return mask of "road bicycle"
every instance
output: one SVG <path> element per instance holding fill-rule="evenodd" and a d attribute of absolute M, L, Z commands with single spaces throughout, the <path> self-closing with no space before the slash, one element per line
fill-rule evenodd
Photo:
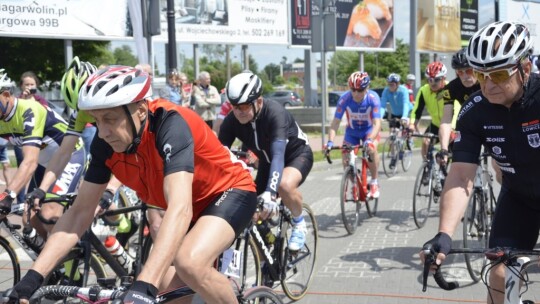
<path fill-rule="evenodd" d="M 340 192 L 340 202 L 342 218 L 345 228 L 349 234 L 354 234 L 357 228 L 359 220 L 361 206 L 365 205 L 369 217 L 376 215 L 378 204 L 378 198 L 373 198 L 369 196 L 370 186 L 367 181 L 368 165 L 369 157 L 363 149 L 361 145 L 343 145 L 332 147 L 332 150 L 336 149 L 340 149 L 345 157 L 343 161 L 346 165 L 344 171 L 341 181 Z M 361 166 L 359 169 L 356 163 L 358 149 L 362 149 Z M 328 163 L 332 164 L 328 151 L 326 151 L 326 158 Z"/>
<path fill-rule="evenodd" d="M 483 254 L 490 262 L 483 266 L 481 278 L 488 290 L 488 294 L 493 302 L 493 292 L 501 292 L 505 294 L 504 304 L 532 304 L 535 302 L 528 300 L 522 300 L 521 297 L 528 289 L 529 284 L 532 283 L 527 271 L 528 267 L 534 265 L 537 267 L 540 260 L 540 250 L 521 250 L 512 248 L 500 247 L 488 249 L 484 248 L 473 249 L 469 248 L 455 249 L 450 250 L 449 254 Z M 489 286 L 488 281 L 489 273 L 491 269 L 500 264 L 505 264 L 505 290 L 496 290 Z M 435 264 L 437 254 L 429 244 L 422 249 L 425 255 L 424 267 L 422 277 L 423 291 L 427 291 L 427 281 L 431 265 Z M 448 282 L 445 278 L 440 266 L 433 275 L 438 286 L 445 290 L 453 290 L 459 287 L 459 283 L 455 281 Z"/>
<path fill-rule="evenodd" d="M 29 300 L 30 304 L 41 303 L 42 298 L 59 297 L 73 299 L 78 299 L 84 302 L 94 304 L 109 302 L 116 303 L 120 302 L 126 291 L 126 287 L 124 286 L 117 288 L 103 288 L 99 286 L 86 287 L 64 286 L 45 286 L 38 289 Z M 257 286 L 245 290 L 237 295 L 238 303 L 252 304 L 251 303 L 269 304 L 273 303 L 278 304 L 283 303 L 278 295 L 270 288 L 263 286 Z M 175 300 L 193 296 L 195 292 L 187 286 L 158 294 L 154 303 L 166 303 Z M 2 303 L 6 303 L 9 299 L 9 294 L 5 292 L 2 298 Z"/>
<path fill-rule="evenodd" d="M 420 167 L 416 177 L 413 192 L 413 217 L 417 228 L 422 228 L 425 224 L 430 214 L 432 202 L 437 204 L 444 185 L 444 181 L 447 175 L 447 169 L 446 165 L 439 165 L 442 156 L 435 149 L 435 144 L 438 138 L 437 134 L 427 133 L 425 134 L 411 134 L 412 137 L 428 138 L 429 142 L 426 159 Z"/>
<path fill-rule="evenodd" d="M 382 163 L 384 171 L 387 177 L 393 177 L 397 172 L 397 165 L 398 161 L 401 162 L 401 165 L 404 172 L 407 172 L 411 165 L 412 161 L 412 148 L 410 145 L 408 129 L 404 129 L 403 125 L 399 119 L 394 119 L 388 122 L 391 126 L 389 137 L 384 141 L 382 152 Z M 400 127 L 394 127 L 398 125 Z"/>
<path fill-rule="evenodd" d="M 488 248 L 488 244 L 491 224 L 497 200 L 493 188 L 493 177 L 488 167 L 488 161 L 489 153 L 485 152 L 480 156 L 478 166 L 475 177 L 473 191 L 469 201 L 467 209 L 463 218 L 463 248 Z M 481 254 L 478 255 L 465 253 L 465 257 L 466 265 L 469 273 L 474 282 L 478 282 L 481 278 L 481 271 L 483 267 L 487 262 L 485 255 Z"/>

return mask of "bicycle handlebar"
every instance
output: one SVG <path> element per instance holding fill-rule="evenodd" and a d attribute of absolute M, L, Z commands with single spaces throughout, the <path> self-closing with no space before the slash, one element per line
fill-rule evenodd
<path fill-rule="evenodd" d="M 362 149 L 363 146 L 361 145 L 355 145 L 343 144 L 345 145 L 338 146 L 334 146 L 329 149 L 325 149 L 325 156 L 329 164 L 332 164 L 333 162 L 330 157 L 329 152 L 331 150 L 341 150 L 350 151 L 357 148 Z"/>
<path fill-rule="evenodd" d="M 118 289 L 103 289 L 99 286 L 85 287 L 68 286 L 58 285 L 50 285 L 41 287 L 33 294 L 29 300 L 30 304 L 39 303 L 42 298 L 48 296 L 71 297 L 78 298 L 84 300 L 85 302 L 92 303 L 115 300 L 116 299 L 120 299 L 126 291 Z"/>

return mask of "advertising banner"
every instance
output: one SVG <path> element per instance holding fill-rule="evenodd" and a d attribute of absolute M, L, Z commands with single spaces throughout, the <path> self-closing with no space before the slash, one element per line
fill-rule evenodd
<path fill-rule="evenodd" d="M 331 11 L 336 13 L 336 44 L 338 49 L 362 51 L 391 51 L 395 49 L 394 26 L 394 0 L 365 0 L 361 1 L 343 0 L 334 0 L 334 6 L 327 8 Z M 291 18 L 291 45 L 296 46 L 311 47 L 309 26 L 304 25 L 311 23 L 311 15 L 308 22 L 303 14 L 303 8 L 311 6 L 312 15 L 320 14 L 319 8 L 305 0 L 291 0 L 290 14 Z"/>
<path fill-rule="evenodd" d="M 537 16 L 540 16 L 540 1 L 524 1 L 510 0 L 506 2 L 506 19 L 503 20 L 513 20 L 518 21 L 525 24 L 529 30 L 532 38 L 534 42 L 534 54 L 540 53 L 540 38 L 538 37 L 540 32 L 540 21 Z"/>
<path fill-rule="evenodd" d="M 418 14 L 417 40 L 418 50 L 425 52 L 455 52 L 467 44 L 469 39 L 478 29 L 478 0 L 418 0 L 419 13 Z"/>
<path fill-rule="evenodd" d="M 90 1 L 80 0 L 1 0 L 0 5 L 0 36 L 75 39 L 109 40 L 114 39 L 125 39 L 130 31 L 128 20 L 127 0 L 94 0 Z"/>
<path fill-rule="evenodd" d="M 287 0 L 236 0 L 232 1 L 220 0 L 175 0 L 175 22 L 176 40 L 182 42 L 196 43 L 243 44 L 288 44 L 288 21 L 283 17 L 287 15 Z M 161 23 L 162 34 L 153 38 L 158 41 L 167 41 L 167 29 L 166 0 L 160 0 L 162 10 Z"/>

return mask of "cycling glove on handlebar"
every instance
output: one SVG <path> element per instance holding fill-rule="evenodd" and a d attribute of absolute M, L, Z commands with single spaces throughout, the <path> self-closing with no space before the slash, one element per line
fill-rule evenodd
<path fill-rule="evenodd" d="M 144 303 L 151 304 L 156 303 L 156 297 L 158 290 L 156 287 L 149 283 L 142 281 L 135 281 L 131 287 L 125 295 L 123 299 L 123 303 Z"/>
<path fill-rule="evenodd" d="M 451 237 L 447 234 L 443 232 L 439 232 L 435 237 L 424 244 L 424 248 L 426 245 L 430 244 L 437 254 L 438 253 L 442 253 L 446 255 L 448 255 L 448 254 L 451 249 L 452 245 L 452 241 Z"/>
<path fill-rule="evenodd" d="M 44 278 L 41 274 L 34 270 L 30 269 L 26 274 L 14 287 L 9 297 L 9 303 L 14 303 L 18 304 L 20 299 L 29 299 L 38 288 L 43 284 Z"/>

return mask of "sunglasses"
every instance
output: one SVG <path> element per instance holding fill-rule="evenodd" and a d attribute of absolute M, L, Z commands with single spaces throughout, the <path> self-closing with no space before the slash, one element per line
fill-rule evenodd
<path fill-rule="evenodd" d="M 351 89 L 351 92 L 355 93 L 354 92 L 360 93 L 365 92 L 367 88 L 363 89 Z"/>
<path fill-rule="evenodd" d="M 518 68 L 515 66 L 507 69 L 501 69 L 488 72 L 484 72 L 475 70 L 473 71 L 475 76 L 478 80 L 481 83 L 485 83 L 488 77 L 493 83 L 498 84 L 502 83 L 508 80 L 513 75 L 517 72 Z"/>
<path fill-rule="evenodd" d="M 456 72 L 459 76 L 462 76 L 467 75 L 472 76 L 473 74 L 473 70 L 472 68 L 469 68 L 465 69 L 457 69 Z"/>
<path fill-rule="evenodd" d="M 442 77 L 429 77 L 428 80 L 429 83 L 437 83 L 441 81 L 442 79 Z"/>
<path fill-rule="evenodd" d="M 247 110 L 251 109 L 251 104 L 242 104 L 238 105 L 233 105 L 233 109 L 235 110 L 239 110 L 243 112 L 247 111 Z"/>

